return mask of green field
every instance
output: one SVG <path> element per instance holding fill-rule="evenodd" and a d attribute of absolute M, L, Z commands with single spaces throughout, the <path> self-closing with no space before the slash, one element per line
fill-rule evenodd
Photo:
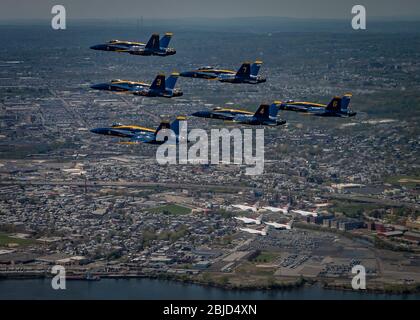
<path fill-rule="evenodd" d="M 170 215 L 183 215 L 191 213 L 191 209 L 186 207 L 174 204 L 168 204 L 170 205 L 165 205 L 163 206 L 150 209 L 149 210 L 150 212 L 167 214 Z"/>
<path fill-rule="evenodd" d="M 378 208 L 382 208 L 384 207 L 379 205 L 373 204 L 363 203 L 347 201 L 333 201 L 333 206 L 330 208 L 335 212 L 342 212 L 345 216 L 353 218 L 358 218 L 362 217 L 364 212 L 367 212 Z"/>
<path fill-rule="evenodd" d="M 420 185 L 420 174 L 416 173 L 418 174 L 410 175 L 404 175 L 392 176 L 385 179 L 385 183 L 387 183 L 395 185 L 403 185 L 407 187 L 415 187 L 416 185 Z"/>
<path fill-rule="evenodd" d="M 34 243 L 37 241 L 30 239 L 24 239 L 14 238 L 7 235 L 3 233 L 0 233 L 0 246 L 6 246 L 13 243 L 20 245 L 29 245 Z"/>
<path fill-rule="evenodd" d="M 270 263 L 277 259 L 279 257 L 279 253 L 273 252 L 263 251 L 256 257 L 252 260 L 253 262 L 264 263 Z"/>

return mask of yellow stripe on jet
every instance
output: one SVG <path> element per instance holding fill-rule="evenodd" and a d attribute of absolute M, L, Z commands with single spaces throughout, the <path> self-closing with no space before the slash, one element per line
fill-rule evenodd
<path fill-rule="evenodd" d="M 323 104 L 308 102 L 298 102 L 294 101 L 296 102 L 289 102 L 286 104 L 293 105 L 305 105 L 310 106 L 323 107 L 327 107 L 325 106 L 327 105 Z"/>
<path fill-rule="evenodd" d="M 235 74 L 236 72 L 231 70 L 219 69 L 198 69 L 195 71 L 206 73 L 206 72 L 209 73 L 219 72 L 220 73 L 230 73 Z"/>
<path fill-rule="evenodd" d="M 246 114 L 254 114 L 254 112 L 251 112 L 246 110 L 236 109 L 222 108 L 220 109 L 215 109 L 212 111 L 221 112 L 234 112 Z"/>
<path fill-rule="evenodd" d="M 116 126 L 112 128 L 115 129 L 133 129 L 145 131 L 150 132 L 154 132 L 157 130 L 153 129 L 140 126 L 130 125 L 123 125 L 121 126 Z"/>
<path fill-rule="evenodd" d="M 143 46 L 147 44 L 143 43 L 137 42 L 124 41 L 121 41 L 116 40 L 108 42 L 110 44 L 119 44 L 136 45 Z"/>
<path fill-rule="evenodd" d="M 142 82 L 131 81 L 127 80 L 115 80 L 111 81 L 111 84 L 132 84 L 139 85 L 150 86 L 150 84 Z"/>

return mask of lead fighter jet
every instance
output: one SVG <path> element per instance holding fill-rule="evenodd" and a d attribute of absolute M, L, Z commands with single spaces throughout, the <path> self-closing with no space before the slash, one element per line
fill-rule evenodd
<path fill-rule="evenodd" d="M 254 63 L 244 62 L 237 72 L 230 70 L 214 68 L 209 66 L 190 71 L 180 73 L 180 77 L 184 77 L 199 78 L 211 80 L 219 80 L 220 82 L 239 83 L 256 84 L 266 82 L 266 78 L 262 77 L 258 75 L 259 70 L 262 64 L 262 61 L 255 61 Z"/>
<path fill-rule="evenodd" d="M 225 120 L 231 121 L 243 124 L 254 125 L 279 126 L 286 123 L 286 121 L 277 119 L 278 108 L 276 104 L 274 103 L 270 105 L 261 104 L 255 113 L 243 110 L 236 109 L 220 108 L 215 108 L 211 111 L 201 111 L 193 113 L 192 116 L 216 119 Z"/>
<path fill-rule="evenodd" d="M 121 52 L 128 53 L 133 55 L 150 56 L 167 56 L 176 54 L 176 49 L 168 47 L 173 34 L 171 33 L 166 33 L 159 41 L 159 34 L 155 33 L 151 37 L 147 43 L 136 42 L 116 40 L 112 40 L 104 44 L 96 45 L 89 47 L 94 50 L 108 51 Z"/>

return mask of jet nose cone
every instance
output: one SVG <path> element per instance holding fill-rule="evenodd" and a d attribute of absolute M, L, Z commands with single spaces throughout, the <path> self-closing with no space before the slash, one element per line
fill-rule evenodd
<path fill-rule="evenodd" d="M 100 90 L 104 90 L 106 86 L 105 84 L 94 84 L 90 86 L 91 89 Z"/>
<path fill-rule="evenodd" d="M 90 49 L 95 50 L 102 50 L 103 48 L 103 46 L 101 45 L 94 45 L 90 47 Z"/>
<path fill-rule="evenodd" d="M 192 114 L 192 116 L 198 117 L 202 117 L 207 118 L 211 117 L 211 113 L 207 111 L 199 111 Z"/>
<path fill-rule="evenodd" d="M 98 134 L 100 130 L 99 128 L 93 128 L 95 129 L 91 129 L 90 132 L 93 133 Z"/>

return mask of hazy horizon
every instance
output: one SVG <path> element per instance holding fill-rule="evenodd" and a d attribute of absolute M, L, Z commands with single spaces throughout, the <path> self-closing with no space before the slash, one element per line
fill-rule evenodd
<path fill-rule="evenodd" d="M 379 18 L 420 19 L 420 2 L 416 0 L 365 0 L 361 3 L 353 0 L 334 1 L 330 0 L 262 0 L 257 3 L 253 0 L 215 0 L 211 1 L 195 0 L 180 0 L 176 1 L 164 0 L 145 1 L 141 0 L 123 0 L 118 2 L 107 0 L 63 0 L 58 2 L 54 0 L 44 0 L 35 2 L 31 0 L 3 0 L 0 4 L 0 20 L 30 20 L 51 19 L 51 9 L 53 5 L 60 4 L 66 7 L 68 19 L 130 19 L 142 17 L 146 19 L 201 19 L 267 17 L 310 19 L 349 19 L 351 15 L 351 8 L 357 4 L 362 4 L 366 7 L 368 18 Z"/>

